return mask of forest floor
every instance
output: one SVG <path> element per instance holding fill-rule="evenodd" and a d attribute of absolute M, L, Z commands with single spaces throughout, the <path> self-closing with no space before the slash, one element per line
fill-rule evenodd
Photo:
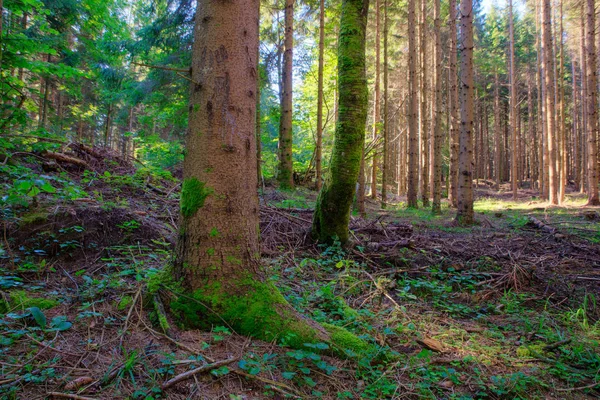
<path fill-rule="evenodd" d="M 378 357 L 343 360 L 321 354 L 319 345 L 298 350 L 239 336 L 227 326 L 214 327 L 211 332 L 181 330 L 163 309 L 171 294 L 168 289 L 149 290 L 154 276 L 171 261 L 177 222 L 179 181 L 168 174 L 134 166 L 105 151 L 74 146 L 70 155 L 85 161 L 85 165 L 30 155 L 0 166 L 0 184 L 8 190 L 2 211 L 4 233 L 0 256 L 0 397 L 24 399 L 61 398 L 86 399 L 155 398 L 184 399 L 324 398 L 329 399 L 389 398 L 464 399 L 579 399 L 600 397 L 600 208 L 584 208 L 585 198 L 569 192 L 565 206 L 551 207 L 535 198 L 535 192 L 523 190 L 515 202 L 504 186 L 499 192 L 484 182 L 477 190 L 476 210 L 478 226 L 467 228 L 453 224 L 454 211 L 445 204 L 442 215 L 433 216 L 428 209 L 407 210 L 399 198 L 382 211 L 378 202 L 369 201 L 367 219 L 352 216 L 352 247 L 320 247 L 309 241 L 310 219 L 317 193 L 301 188 L 292 193 L 268 188 L 261 193 L 261 221 L 263 262 L 274 282 L 293 306 L 314 320 L 343 326 L 393 353 L 386 363 Z M 177 383 L 168 381 L 192 369 L 207 365 L 206 370 Z"/>

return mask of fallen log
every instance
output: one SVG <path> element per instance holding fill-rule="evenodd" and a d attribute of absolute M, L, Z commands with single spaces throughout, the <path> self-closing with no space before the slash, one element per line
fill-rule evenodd
<path fill-rule="evenodd" d="M 556 234 L 556 229 L 550 226 L 545 224 L 541 221 L 534 217 L 530 216 L 528 217 L 529 221 L 529 224 L 534 226 L 543 231 L 549 234 L 554 235 Z"/>
<path fill-rule="evenodd" d="M 83 160 L 70 156 L 60 153 L 50 152 L 52 151 L 47 151 L 43 153 L 43 157 L 55 160 L 59 162 L 69 163 L 75 165 L 85 168 L 89 168 L 89 165 Z"/>

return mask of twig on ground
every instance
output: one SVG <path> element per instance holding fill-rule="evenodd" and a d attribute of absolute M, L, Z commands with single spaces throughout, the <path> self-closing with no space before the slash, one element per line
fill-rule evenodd
<path fill-rule="evenodd" d="M 238 359 L 238 357 L 234 357 L 208 364 L 183 373 L 176 376 L 161 385 L 161 390 L 165 390 L 171 387 L 180 382 L 191 378 L 195 375 L 200 373 L 205 372 L 230 364 Z"/>
<path fill-rule="evenodd" d="M 74 394 L 55 392 L 47 392 L 48 397 L 49 396 L 63 398 L 78 400 L 97 400 L 94 398 L 86 397 Z"/>

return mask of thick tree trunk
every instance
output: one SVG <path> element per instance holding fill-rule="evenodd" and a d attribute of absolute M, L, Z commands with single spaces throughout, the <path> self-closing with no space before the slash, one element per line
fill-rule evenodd
<path fill-rule="evenodd" d="M 408 22 L 407 26 L 409 47 L 408 52 L 409 87 L 408 102 L 408 171 L 407 194 L 407 206 L 413 208 L 418 208 L 418 187 L 419 181 L 418 174 L 419 170 L 418 166 L 419 160 L 419 147 L 417 119 L 417 91 L 416 60 L 417 56 L 416 47 L 415 16 L 415 0 L 408 0 Z"/>
<path fill-rule="evenodd" d="M 335 134 L 335 139 L 330 168 L 327 178 L 317 200 L 312 227 L 313 235 L 318 241 L 329 243 L 337 237 L 343 244 L 348 240 L 349 232 L 348 228 L 352 201 L 359 172 L 365 133 L 368 102 L 368 98 L 365 65 L 365 47 L 368 0 L 344 0 L 342 4 L 342 15 L 340 25 L 338 60 L 339 111 Z"/>
<path fill-rule="evenodd" d="M 587 70 L 587 152 L 588 201 L 588 205 L 600 205 L 598 182 L 597 138 L 598 132 L 598 116 L 596 108 L 597 104 L 597 82 L 595 36 L 595 0 L 587 0 L 586 15 L 587 15 L 586 30 Z"/>
<path fill-rule="evenodd" d="M 315 162 L 316 168 L 316 188 L 318 192 L 322 187 L 322 146 L 323 124 L 323 81 L 324 59 L 324 39 L 325 17 L 325 9 L 324 4 L 325 0 L 320 0 L 319 31 L 319 48 L 318 71 L 317 117 L 316 142 L 316 158 Z"/>
<path fill-rule="evenodd" d="M 458 223 L 466 225 L 474 223 L 472 178 L 473 172 L 473 135 L 474 121 L 473 117 L 474 95 L 473 62 L 473 17 L 472 0 L 462 0 L 460 4 L 461 32 L 460 42 L 462 46 L 461 53 L 461 100 L 460 104 L 461 118 L 459 141 L 459 184 L 457 194 L 457 212 L 456 219 Z"/>
<path fill-rule="evenodd" d="M 442 51 L 441 44 L 440 0 L 434 0 L 434 33 L 435 37 L 434 58 L 434 69 L 435 73 L 434 80 L 435 81 L 433 123 L 433 194 L 432 211 L 435 213 L 441 213 L 441 185 L 442 163 L 442 143 L 443 139 L 441 127 L 442 119 L 442 83 L 441 79 L 442 75 L 441 55 Z"/>
<path fill-rule="evenodd" d="M 456 195 L 458 184 L 458 179 L 459 127 L 458 102 L 459 104 L 458 92 L 457 69 L 457 37 L 456 20 L 457 16 L 456 11 L 456 0 L 449 0 L 449 34 L 450 38 L 449 59 L 449 74 L 448 111 L 450 118 L 450 124 L 449 128 L 450 136 L 449 140 L 450 144 L 450 163 L 448 183 L 448 197 L 451 207 L 457 207 Z"/>
<path fill-rule="evenodd" d="M 380 0 L 375 0 L 375 26 L 376 30 L 375 35 L 375 71 L 374 94 L 373 102 L 374 106 L 373 113 L 373 128 L 372 139 L 375 143 L 378 139 L 381 120 L 380 115 L 380 100 L 381 96 L 380 91 Z M 371 191 L 370 195 L 372 199 L 377 199 L 377 181 L 379 162 L 379 157 L 376 148 L 374 149 L 371 172 Z"/>
<path fill-rule="evenodd" d="M 293 170 L 292 143 L 292 123 L 293 61 L 293 22 L 294 0 L 286 0 L 285 10 L 284 52 L 283 59 L 282 80 L 283 94 L 282 92 L 281 115 L 279 137 L 279 158 L 278 179 L 280 187 L 284 189 L 294 189 Z"/>
<path fill-rule="evenodd" d="M 271 282 L 267 281 L 259 265 L 259 208 L 257 192 L 256 155 L 256 109 L 258 25 L 259 0 L 244 0 L 235 2 L 199 1 L 197 5 L 192 71 L 193 82 L 191 89 L 191 110 L 187 137 L 180 211 L 180 226 L 173 272 L 187 293 L 172 300 L 170 307 L 187 326 L 204 328 L 225 322 L 238 333 L 270 341 L 285 338 L 289 346 L 302 347 L 304 343 L 327 342 L 358 350 L 366 348 L 366 344 L 343 329 L 336 327 L 324 328 L 297 314 Z M 338 343 L 341 337 L 350 338 L 350 343 Z"/>

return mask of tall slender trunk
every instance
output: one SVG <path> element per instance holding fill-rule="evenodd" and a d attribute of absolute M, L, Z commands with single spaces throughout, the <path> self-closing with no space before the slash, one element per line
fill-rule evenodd
<path fill-rule="evenodd" d="M 580 161 L 580 153 L 579 149 L 580 144 L 578 131 L 580 131 L 581 123 L 578 110 L 581 108 L 582 104 L 579 98 L 577 84 L 577 75 L 576 60 L 572 59 L 572 81 L 573 113 L 572 140 L 573 158 L 573 175 L 575 186 L 575 190 L 580 190 L 581 184 L 580 167 L 579 169 Z"/>
<path fill-rule="evenodd" d="M 462 46 L 461 51 L 461 100 L 460 104 L 461 118 L 459 141 L 459 184 L 457 192 L 457 210 L 456 221 L 461 224 L 474 224 L 472 177 L 473 173 L 473 135 L 474 121 L 473 117 L 474 95 L 473 62 L 473 15 L 472 0 L 462 0 L 460 4 L 460 15 L 461 33 L 460 42 Z"/>
<path fill-rule="evenodd" d="M 543 77 L 544 69 L 544 54 L 542 50 L 541 30 L 540 25 L 541 24 L 540 15 L 539 2 L 535 1 L 536 44 L 537 54 L 537 64 L 540 66 L 536 75 L 536 79 L 538 95 L 538 129 L 540 133 L 541 143 L 539 147 L 539 178 L 540 182 L 539 186 L 540 192 L 540 196 L 544 199 L 548 199 L 548 156 L 547 137 L 546 110 L 545 100 L 546 96 L 546 90 Z"/>
<path fill-rule="evenodd" d="M 597 102 L 597 82 L 595 36 L 595 0 L 587 0 L 586 15 L 587 15 L 586 32 L 587 66 L 587 144 L 587 160 L 588 192 L 588 205 L 600 205 L 600 201 L 598 183 L 597 137 L 598 133 L 598 116 L 596 108 Z"/>
<path fill-rule="evenodd" d="M 280 187 L 284 189 L 294 189 L 293 170 L 292 143 L 292 123 L 293 63 L 293 38 L 294 0 L 286 0 L 285 10 L 284 52 L 283 59 L 282 80 L 283 88 L 281 108 L 281 115 L 279 137 L 279 158 L 278 179 Z"/>
<path fill-rule="evenodd" d="M 104 135 L 104 147 L 108 147 L 110 143 L 110 129 L 112 122 L 112 118 L 113 106 L 114 105 L 110 104 L 108 106 L 105 124 Z"/>
<path fill-rule="evenodd" d="M 580 97 L 582 106 L 581 109 L 582 118 L 581 147 L 581 163 L 579 166 L 581 173 L 581 183 L 580 192 L 583 193 L 586 191 L 587 183 L 587 139 L 588 135 L 587 114 L 587 63 L 585 39 L 585 3 L 581 2 L 581 13 L 580 26 L 581 30 L 580 41 L 580 60 L 581 82 L 581 95 Z"/>
<path fill-rule="evenodd" d="M 373 105 L 374 103 L 373 116 L 373 129 L 372 138 L 375 143 L 378 140 L 380 124 L 380 99 L 381 95 L 380 90 L 380 0 L 375 0 L 375 13 L 376 17 L 375 26 L 376 30 L 375 37 L 375 71 L 374 94 Z M 372 199 L 377 199 L 377 182 L 379 158 L 375 147 L 372 159 L 371 178 L 371 191 L 370 195 Z"/>
<path fill-rule="evenodd" d="M 3 34 L 3 0 L 0 0 L 0 72 L 2 71 L 3 53 L 4 46 L 3 39 L 4 35 Z"/>
<path fill-rule="evenodd" d="M 518 187 L 517 182 L 518 177 L 517 168 L 518 164 L 517 139 L 517 130 L 516 123 L 517 105 L 516 78 L 514 40 L 514 27 L 513 4 L 513 0 L 508 0 L 509 35 L 510 80 L 510 94 L 509 98 L 510 104 L 510 116 L 511 142 L 512 148 L 511 153 L 511 184 L 513 200 L 517 200 L 517 191 Z"/>
<path fill-rule="evenodd" d="M 428 86 L 427 47 L 427 36 L 426 32 L 427 26 L 427 0 L 421 0 L 420 27 L 420 58 L 421 62 L 420 67 L 421 71 L 420 101 L 420 131 L 421 165 L 420 163 L 421 173 L 420 179 L 421 185 L 421 196 L 424 207 L 429 207 L 429 140 L 428 117 L 427 103 L 428 91 Z"/>
<path fill-rule="evenodd" d="M 435 81 L 433 122 L 433 194 L 432 211 L 435 213 L 441 213 L 441 186 L 442 164 L 442 141 L 443 139 L 441 127 L 442 119 L 442 76 L 441 53 L 442 53 L 441 44 L 440 0 L 433 0 L 434 4 L 434 33 L 435 37 L 434 58 L 434 81 Z"/>
<path fill-rule="evenodd" d="M 566 188 L 568 179 L 567 164 L 567 145 L 565 119 L 565 110 L 564 99 L 565 95 L 564 80 L 564 63 L 563 22 L 563 0 L 559 0 L 559 33 L 558 37 L 559 47 L 558 90 L 558 99 L 559 103 L 558 112 L 558 120 L 560 137 L 558 142 L 560 155 L 559 172 L 560 179 L 559 184 L 559 203 L 561 204 L 565 201 Z"/>
<path fill-rule="evenodd" d="M 336 236 L 343 244 L 348 240 L 350 209 L 358 177 L 363 150 L 368 109 L 368 97 L 365 66 L 365 46 L 368 0 L 343 0 L 339 39 L 338 62 L 339 112 L 336 126 L 334 146 L 328 176 L 317 200 L 312 227 L 313 236 L 321 242 L 332 243 Z"/>
<path fill-rule="evenodd" d="M 389 164 L 389 149 L 390 127 L 388 80 L 388 19 L 387 0 L 384 0 L 384 5 L 383 40 L 384 44 L 383 49 L 384 56 L 383 69 L 384 103 L 383 118 L 383 159 L 381 164 L 382 166 L 382 186 L 381 190 L 382 202 L 381 204 L 382 208 L 386 208 L 387 198 L 387 182 L 390 165 Z"/>
<path fill-rule="evenodd" d="M 448 102 L 450 121 L 450 136 L 449 140 L 450 144 L 450 163 L 448 183 L 448 196 L 449 202 L 452 207 L 456 207 L 457 203 L 456 199 L 458 183 L 459 126 L 458 103 L 459 103 L 458 94 L 457 65 L 457 36 L 456 21 L 457 17 L 456 10 L 456 0 L 449 0 L 449 34 L 450 38 L 449 59 L 449 83 Z"/>
<path fill-rule="evenodd" d="M 547 134 L 548 162 L 548 199 L 551 204 L 558 204 L 558 178 L 556 168 L 557 162 L 555 137 L 556 133 L 554 91 L 553 66 L 554 62 L 552 40 L 551 17 L 551 9 L 550 0 L 542 0 L 542 46 L 544 70 L 545 104 L 546 108 L 545 113 L 546 118 Z"/>
<path fill-rule="evenodd" d="M 419 147 L 417 119 L 417 90 L 416 63 L 417 53 L 416 49 L 415 14 L 415 0 L 408 0 L 408 22 L 407 26 L 409 47 L 408 52 L 409 87 L 408 102 L 408 171 L 407 194 L 407 206 L 413 208 L 418 208 L 418 188 L 419 178 L 418 180 Z"/>
<path fill-rule="evenodd" d="M 495 184 L 496 190 L 499 190 L 502 177 L 501 176 L 501 147 L 500 142 L 501 136 L 500 113 L 500 103 L 499 86 L 500 88 L 499 77 L 496 69 L 494 76 L 494 145 L 495 149 L 494 156 L 494 168 Z"/>
<path fill-rule="evenodd" d="M 325 17 L 325 9 L 324 4 L 325 0 L 320 0 L 319 19 L 319 48 L 318 71 L 317 117 L 316 142 L 316 158 L 315 162 L 316 168 L 316 188 L 318 192 L 322 186 L 322 146 L 323 124 L 323 81 L 324 59 L 324 39 Z"/>
<path fill-rule="evenodd" d="M 534 115 L 533 104 L 532 81 L 532 76 L 531 69 L 529 69 L 527 81 L 527 85 L 528 119 L 528 135 L 529 139 L 533 145 L 531 149 L 529 161 L 529 172 L 531 180 L 531 188 L 535 187 L 534 186 L 534 182 L 538 179 L 537 172 L 537 168 L 536 157 L 538 146 L 537 136 L 535 133 L 534 128 L 535 122 L 537 119 Z"/>

